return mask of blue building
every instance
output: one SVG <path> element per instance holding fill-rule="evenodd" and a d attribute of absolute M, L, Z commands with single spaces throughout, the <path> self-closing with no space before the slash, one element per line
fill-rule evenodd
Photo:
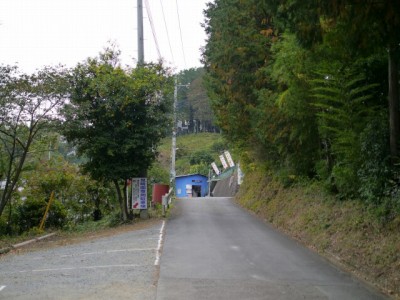
<path fill-rule="evenodd" d="M 208 177 L 203 175 L 197 174 L 190 174 L 188 175 L 176 176 L 175 180 L 176 188 L 176 197 L 205 197 L 208 193 Z"/>

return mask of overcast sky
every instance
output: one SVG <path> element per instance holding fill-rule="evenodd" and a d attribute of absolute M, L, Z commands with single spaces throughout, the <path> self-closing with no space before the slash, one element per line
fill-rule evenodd
<path fill-rule="evenodd" d="M 73 66 L 89 57 L 94 57 L 106 46 L 108 41 L 115 41 L 122 53 L 121 57 L 123 64 L 134 65 L 137 60 L 137 0 L 0 0 L 0 64 L 17 64 L 23 71 L 30 73 L 46 65 L 55 65 L 60 63 L 69 66 Z M 200 24 L 204 21 L 203 11 L 210 0 L 143 0 L 145 47 L 145 61 L 157 61 L 158 57 L 151 29 L 146 7 L 146 1 L 149 5 L 161 54 L 168 65 L 179 70 L 201 66 L 199 48 L 205 45 L 206 34 Z M 163 7 L 170 40 L 169 44 L 162 11 Z M 178 8 L 182 34 L 183 50 L 182 48 L 177 9 Z"/>

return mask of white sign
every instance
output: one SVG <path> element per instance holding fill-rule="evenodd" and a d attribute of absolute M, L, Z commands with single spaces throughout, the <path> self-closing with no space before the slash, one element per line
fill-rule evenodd
<path fill-rule="evenodd" d="M 145 178 L 132 178 L 132 208 L 135 209 L 147 209 L 147 179 Z"/>
<path fill-rule="evenodd" d="M 224 153 L 228 161 L 230 167 L 234 167 L 235 165 L 233 161 L 230 153 L 228 152 L 230 151 L 225 151 Z"/>
<path fill-rule="evenodd" d="M 224 169 L 228 168 L 228 166 L 224 157 L 224 155 L 220 155 L 219 157 Z"/>
<path fill-rule="evenodd" d="M 220 174 L 220 172 L 215 162 L 214 161 L 211 165 L 215 173 L 218 175 Z"/>

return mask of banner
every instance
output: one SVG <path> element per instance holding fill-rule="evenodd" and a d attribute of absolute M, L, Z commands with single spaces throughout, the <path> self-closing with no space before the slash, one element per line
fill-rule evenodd
<path fill-rule="evenodd" d="M 132 178 L 132 208 L 135 209 L 147 209 L 147 178 Z"/>
<path fill-rule="evenodd" d="M 235 165 L 233 161 L 230 153 L 228 152 L 230 151 L 225 151 L 224 153 L 228 161 L 230 167 L 234 167 Z"/>
<path fill-rule="evenodd" d="M 219 157 L 224 169 L 228 168 L 228 166 L 224 157 L 224 155 L 220 155 Z"/>
<path fill-rule="evenodd" d="M 217 176 L 218 175 L 220 174 L 220 172 L 215 162 L 214 161 L 211 165 L 213 169 Z"/>

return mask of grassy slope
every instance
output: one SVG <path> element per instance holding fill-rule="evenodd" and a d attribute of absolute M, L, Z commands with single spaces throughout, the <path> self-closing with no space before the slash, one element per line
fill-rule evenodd
<path fill-rule="evenodd" d="M 237 197 L 237 201 L 243 206 L 309 247 L 335 261 L 358 276 L 376 285 L 384 291 L 400 299 L 400 217 L 385 225 L 380 224 L 376 217 L 370 213 L 366 207 L 357 201 L 349 201 L 339 202 L 331 196 L 325 194 L 318 184 L 303 186 L 299 185 L 285 189 L 278 183 L 270 180 L 260 173 L 255 172 L 251 174 L 246 174 L 245 180 Z"/>
<path fill-rule="evenodd" d="M 216 160 L 219 153 L 212 151 L 212 148 L 215 143 L 222 143 L 223 141 L 221 134 L 209 133 L 197 133 L 199 134 L 194 134 L 178 136 L 176 144 L 177 144 L 176 161 L 176 172 L 178 175 L 185 174 L 189 173 L 189 169 L 190 167 L 189 163 L 190 155 L 195 152 L 203 150 L 212 152 L 214 152 Z M 171 148 L 171 138 L 166 138 L 158 148 L 159 154 L 158 160 L 161 164 L 163 168 L 169 170 L 170 166 Z"/>

